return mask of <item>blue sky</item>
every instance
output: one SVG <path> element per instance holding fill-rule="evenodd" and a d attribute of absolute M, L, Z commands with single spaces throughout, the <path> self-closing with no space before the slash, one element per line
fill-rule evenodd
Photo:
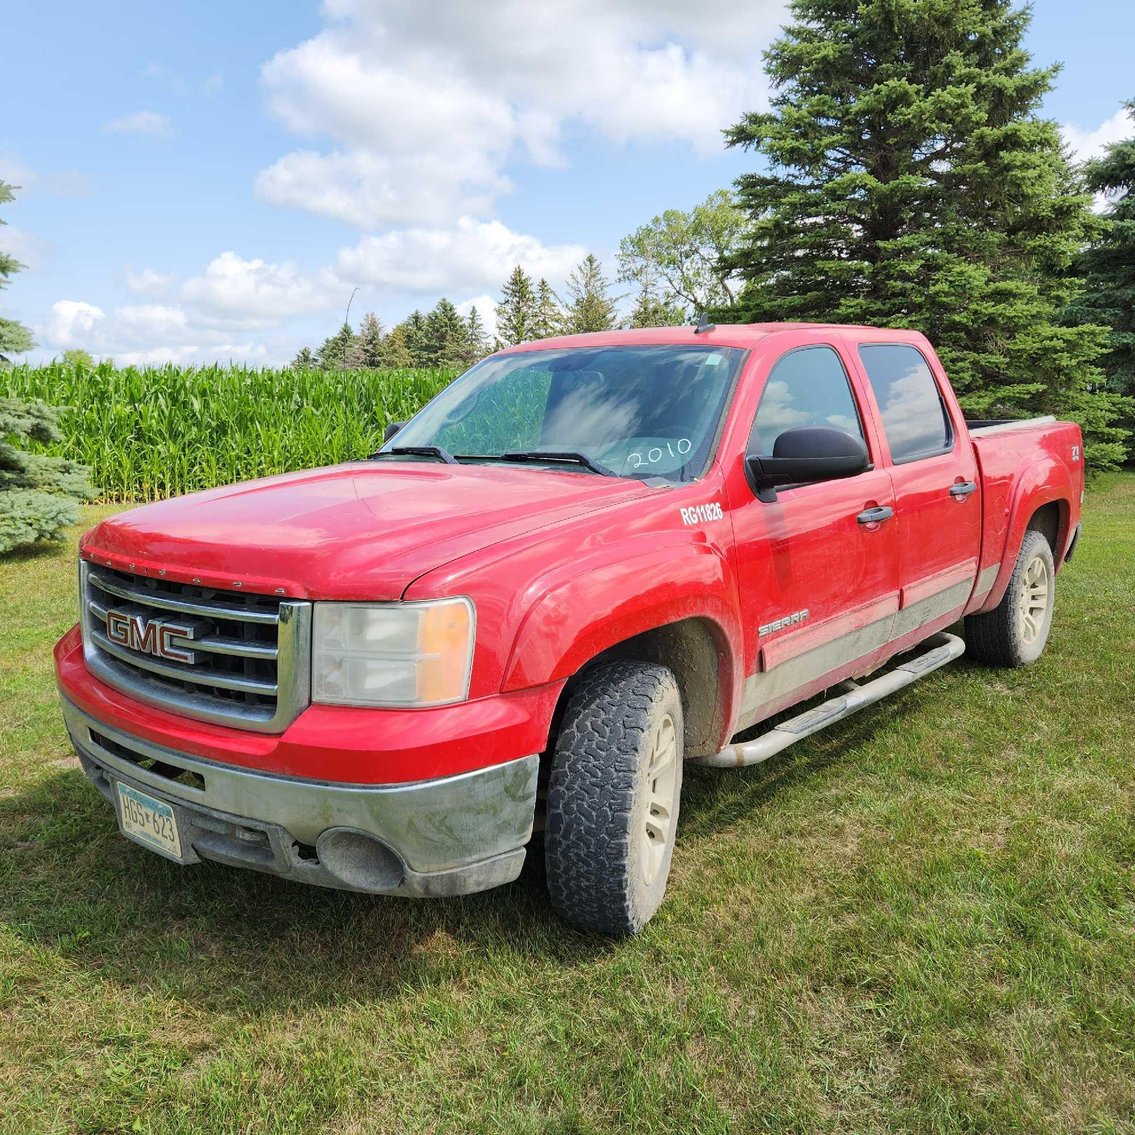
<path fill-rule="evenodd" d="M 581 255 L 592 250 L 611 267 L 620 238 L 665 208 L 688 208 L 753 165 L 753 156 L 723 150 L 719 131 L 768 96 L 759 56 L 785 17 L 781 3 L 671 0 L 355 0 L 218 3 L 10 3 L 2 16 L 6 100 L 0 123 L 0 178 L 24 187 L 5 212 L 0 244 L 29 265 L 0 296 L 0 311 L 32 326 L 41 345 L 32 361 L 77 345 L 124 362 L 230 360 L 273 365 L 333 331 L 355 286 L 353 320 L 374 309 L 387 325 L 445 295 L 460 305 L 478 304 L 488 316 L 506 273 L 517 261 L 558 288 Z M 1128 0 L 1037 0 L 1027 44 L 1037 62 L 1065 65 L 1045 108 L 1081 157 L 1131 132 L 1120 103 L 1135 96 L 1135 6 Z"/>

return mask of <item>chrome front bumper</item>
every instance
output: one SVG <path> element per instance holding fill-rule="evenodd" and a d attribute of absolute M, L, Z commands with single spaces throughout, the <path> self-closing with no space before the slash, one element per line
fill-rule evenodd
<path fill-rule="evenodd" d="M 405 784 L 374 786 L 319 782 L 259 773 L 198 758 L 133 737 L 96 720 L 63 697 L 64 720 L 88 778 L 118 809 L 115 781 L 133 786 L 173 807 L 177 817 L 183 851 L 178 863 L 189 864 L 205 858 L 322 886 L 375 893 L 436 897 L 477 892 L 511 881 L 520 873 L 531 834 L 535 809 L 538 756 L 534 755 L 456 776 Z"/>

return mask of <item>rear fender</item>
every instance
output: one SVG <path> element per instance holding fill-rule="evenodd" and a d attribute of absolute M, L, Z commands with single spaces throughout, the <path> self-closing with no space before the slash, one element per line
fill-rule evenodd
<path fill-rule="evenodd" d="M 1053 556 L 1058 568 L 1061 563 L 1070 537 L 1069 521 L 1073 489 L 1071 473 L 1065 465 L 1054 457 L 1047 456 L 1026 466 L 1017 479 L 1010 504 L 1010 521 L 1004 546 L 1001 551 L 1000 566 L 993 588 L 975 613 L 992 610 L 1000 603 L 1008 587 L 1018 554 L 1031 520 L 1042 506 L 1054 503 L 1059 506 L 1060 520 L 1057 547 L 1053 548 Z"/>

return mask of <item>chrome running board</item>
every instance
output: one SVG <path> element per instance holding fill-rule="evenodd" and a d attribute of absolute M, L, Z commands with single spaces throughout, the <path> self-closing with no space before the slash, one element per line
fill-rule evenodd
<path fill-rule="evenodd" d="M 852 682 L 843 683 L 839 688 L 843 692 L 820 705 L 776 726 L 753 740 L 729 745 L 718 753 L 708 756 L 690 758 L 691 763 L 718 768 L 733 768 L 761 763 L 798 741 L 846 718 L 854 713 L 915 682 L 961 656 L 965 650 L 965 644 L 958 636 L 940 632 L 928 640 L 929 650 L 862 685 Z"/>

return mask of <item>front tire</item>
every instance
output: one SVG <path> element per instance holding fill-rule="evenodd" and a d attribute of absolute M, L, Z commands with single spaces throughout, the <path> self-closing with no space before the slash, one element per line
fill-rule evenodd
<path fill-rule="evenodd" d="M 1019 667 L 1034 662 L 1044 650 L 1050 631 L 1055 601 L 1055 569 L 1052 551 L 1045 536 L 1030 529 L 1026 533 L 1004 596 L 998 606 L 989 612 L 967 617 L 965 621 L 967 651 L 980 662 L 999 667 Z"/>
<path fill-rule="evenodd" d="M 671 671 L 659 665 L 621 661 L 599 666 L 583 677 L 567 706 L 554 751 L 548 791 L 545 849 L 548 887 L 554 909 L 568 922 L 614 936 L 634 934 L 645 926 L 662 901 L 669 872 L 677 823 L 683 760 L 683 717 L 679 689 Z"/>

